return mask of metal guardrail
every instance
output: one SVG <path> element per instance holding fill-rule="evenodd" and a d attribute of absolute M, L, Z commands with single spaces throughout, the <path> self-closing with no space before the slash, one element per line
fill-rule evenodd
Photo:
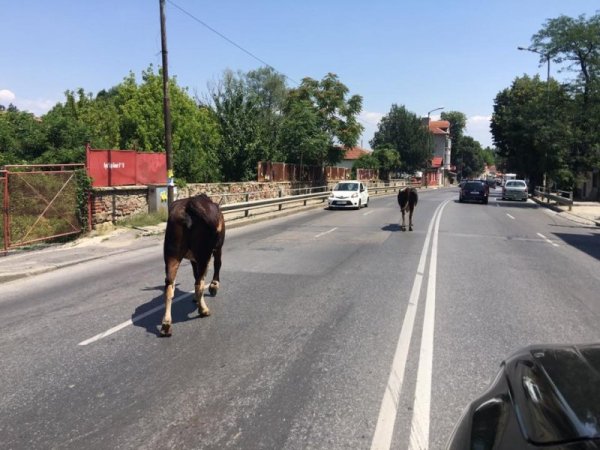
<path fill-rule="evenodd" d="M 320 203 L 324 203 L 331 193 L 325 186 L 314 188 L 302 188 L 299 190 L 321 190 L 321 192 L 295 195 L 249 201 L 240 203 L 224 204 L 220 206 L 221 210 L 224 214 L 231 213 L 238 213 L 243 212 L 245 217 L 249 216 L 251 210 L 272 207 L 277 207 L 278 212 L 282 210 L 284 205 L 293 205 L 297 207 L 307 206 L 309 202 L 316 204 Z M 375 196 L 394 193 L 407 185 L 404 181 L 382 186 L 367 186 L 369 191 L 370 196 Z"/>
<path fill-rule="evenodd" d="M 559 204 L 567 205 L 569 207 L 569 211 L 572 211 L 573 201 L 573 191 L 563 191 L 561 190 L 551 191 L 548 189 L 540 186 L 536 186 L 534 190 L 534 194 L 536 197 L 540 197 L 547 200 L 547 204 L 553 201 Z"/>

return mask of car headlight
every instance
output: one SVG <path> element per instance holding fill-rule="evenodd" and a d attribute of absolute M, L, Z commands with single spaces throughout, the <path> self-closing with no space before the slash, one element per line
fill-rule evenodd
<path fill-rule="evenodd" d="M 357 198 L 358 197 L 358 193 L 353 193 L 351 196 L 351 198 Z"/>

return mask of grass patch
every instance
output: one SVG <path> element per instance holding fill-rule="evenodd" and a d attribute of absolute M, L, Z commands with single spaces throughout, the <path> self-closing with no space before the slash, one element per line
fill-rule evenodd
<path fill-rule="evenodd" d="M 152 226 L 157 225 L 163 222 L 166 222 L 168 214 L 165 208 L 158 211 L 151 213 L 146 213 L 138 214 L 122 220 L 118 222 L 119 226 L 131 227 L 132 228 L 139 227 Z"/>

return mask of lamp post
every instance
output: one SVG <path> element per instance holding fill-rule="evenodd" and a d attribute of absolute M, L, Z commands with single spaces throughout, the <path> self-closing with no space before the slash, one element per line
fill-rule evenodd
<path fill-rule="evenodd" d="M 549 117 L 550 110 L 550 88 L 549 84 L 550 74 L 550 54 L 546 52 L 542 52 L 535 49 L 522 47 L 520 46 L 516 48 L 521 51 L 527 51 L 541 55 L 542 59 L 546 59 L 547 63 L 546 93 L 546 112 Z M 546 189 L 547 181 L 547 148 L 545 145 L 544 162 L 543 185 Z"/>
<path fill-rule="evenodd" d="M 439 107 L 431 110 L 427 113 L 428 121 L 429 123 L 430 113 L 438 110 L 444 109 L 443 105 L 442 107 Z"/>

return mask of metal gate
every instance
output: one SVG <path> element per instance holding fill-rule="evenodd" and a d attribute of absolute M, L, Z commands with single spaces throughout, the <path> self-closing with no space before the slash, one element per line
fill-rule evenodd
<path fill-rule="evenodd" d="M 0 197 L 2 201 L 2 246 L 5 252 L 9 249 L 56 238 L 81 233 L 82 225 L 78 215 L 77 186 L 76 170 L 84 169 L 84 164 L 65 164 L 63 165 L 45 165 L 5 166 L 5 171 L 0 174 L 0 186 L 2 190 Z"/>

